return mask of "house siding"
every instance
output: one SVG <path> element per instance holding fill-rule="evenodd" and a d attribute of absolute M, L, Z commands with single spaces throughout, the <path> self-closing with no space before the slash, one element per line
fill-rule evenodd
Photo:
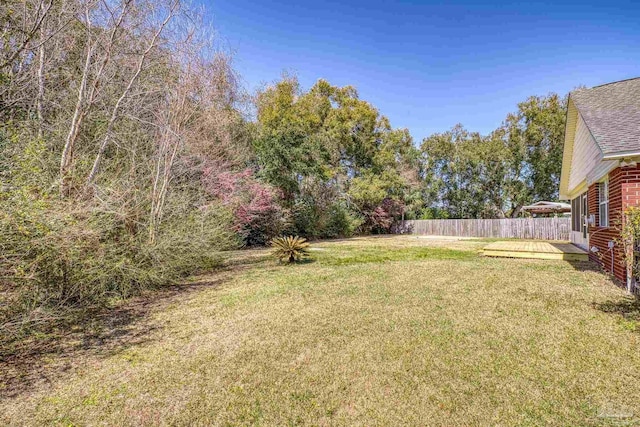
<path fill-rule="evenodd" d="M 574 142 L 572 163 L 570 167 L 570 173 L 568 187 L 569 193 L 574 193 L 577 188 L 584 182 L 589 173 L 602 164 L 601 160 L 602 154 L 595 140 L 591 134 L 584 121 L 580 115 L 578 115 Z"/>
<path fill-rule="evenodd" d="M 618 279 L 624 283 L 626 279 L 626 270 L 623 259 L 623 248 L 619 242 L 621 225 L 623 220 L 622 212 L 628 207 L 640 205 L 640 165 L 630 167 L 618 167 L 609 173 L 609 227 L 599 227 L 599 208 L 598 187 L 597 183 L 590 185 L 588 191 L 588 213 L 595 216 L 595 224 L 589 227 L 589 246 L 598 248 L 598 252 L 589 251 L 589 256 L 591 260 L 597 263 L 605 270 L 611 273 Z M 615 245 L 613 249 L 613 270 L 612 267 L 612 250 L 608 247 L 609 241 L 614 241 Z"/>

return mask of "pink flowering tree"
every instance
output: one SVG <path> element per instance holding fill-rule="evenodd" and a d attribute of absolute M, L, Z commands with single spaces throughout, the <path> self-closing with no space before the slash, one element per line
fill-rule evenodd
<path fill-rule="evenodd" d="M 380 204 L 370 211 L 364 213 L 365 215 L 365 222 L 364 226 L 368 228 L 368 231 L 376 233 L 390 233 L 394 223 L 402 214 L 404 206 L 402 202 L 392 198 L 386 197 Z"/>
<path fill-rule="evenodd" d="M 246 169 L 240 172 L 227 171 L 219 172 L 217 168 L 207 167 L 203 170 L 202 178 L 205 189 L 212 195 L 222 201 L 224 205 L 229 207 L 233 213 L 233 225 L 235 230 L 242 238 L 247 246 L 265 245 L 271 238 L 280 235 L 285 225 L 285 213 L 279 204 L 277 194 L 273 188 L 257 180 L 251 169 Z"/>

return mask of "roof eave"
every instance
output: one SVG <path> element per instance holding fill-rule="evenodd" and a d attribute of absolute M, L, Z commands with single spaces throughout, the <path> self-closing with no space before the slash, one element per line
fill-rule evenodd
<path fill-rule="evenodd" d="M 613 152 L 608 154 L 604 154 L 603 159 L 604 160 L 618 160 L 627 158 L 630 159 L 635 158 L 639 158 L 640 156 L 640 150 L 627 150 L 629 151 L 625 151 Z"/>
<path fill-rule="evenodd" d="M 569 94 L 567 105 L 567 110 L 565 122 L 565 139 L 564 143 L 559 193 L 560 200 L 571 200 L 568 198 L 569 190 L 568 186 L 571 170 L 571 166 L 573 155 L 573 147 L 575 139 L 575 132 L 578 116 L 578 111 L 571 97 L 571 94 Z"/>

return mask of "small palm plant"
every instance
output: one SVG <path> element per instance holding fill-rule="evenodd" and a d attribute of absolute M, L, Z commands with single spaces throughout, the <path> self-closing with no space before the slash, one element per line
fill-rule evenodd
<path fill-rule="evenodd" d="M 271 244 L 273 248 L 273 255 L 278 258 L 281 262 L 286 260 L 287 262 L 292 263 L 308 256 L 309 254 L 309 244 L 306 239 L 298 236 L 284 236 L 271 239 Z"/>

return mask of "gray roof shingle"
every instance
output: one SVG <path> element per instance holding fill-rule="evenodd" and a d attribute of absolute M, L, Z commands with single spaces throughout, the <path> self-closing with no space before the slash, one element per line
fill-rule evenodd
<path fill-rule="evenodd" d="M 605 156 L 628 151 L 640 151 L 640 77 L 607 84 L 587 89 L 579 89 L 571 92 L 570 96 L 602 151 Z"/>

